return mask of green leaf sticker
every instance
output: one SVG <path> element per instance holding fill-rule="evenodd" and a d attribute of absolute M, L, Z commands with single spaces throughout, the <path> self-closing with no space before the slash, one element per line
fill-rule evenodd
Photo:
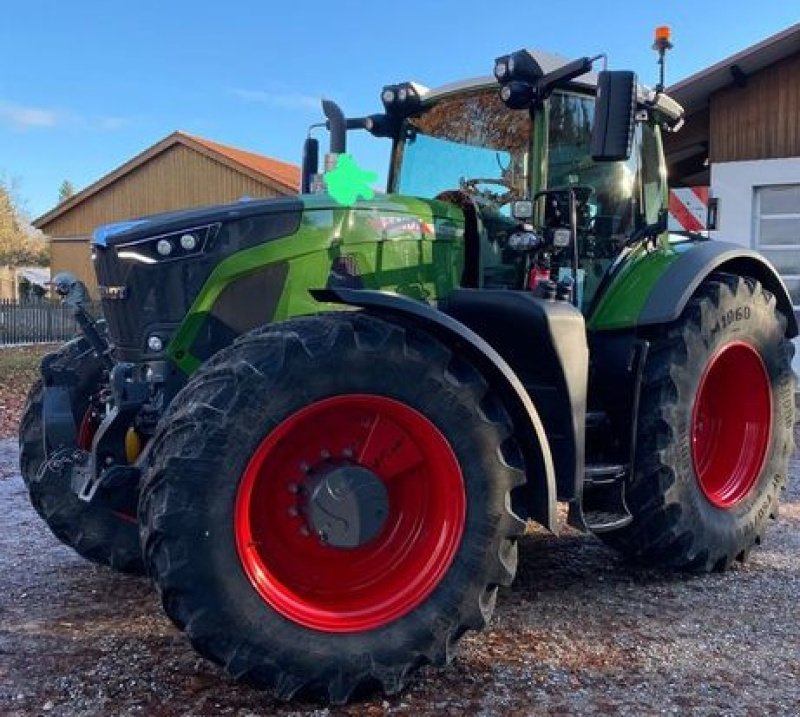
<path fill-rule="evenodd" d="M 353 205 L 359 197 L 368 200 L 374 198 L 374 191 L 370 185 L 377 180 L 377 173 L 368 171 L 360 168 L 350 154 L 342 154 L 338 156 L 336 166 L 324 174 L 324 180 L 329 194 L 337 202 L 343 205 Z"/>

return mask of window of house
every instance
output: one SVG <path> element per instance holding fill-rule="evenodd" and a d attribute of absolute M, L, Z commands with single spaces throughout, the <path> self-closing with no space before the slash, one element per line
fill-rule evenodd
<path fill-rule="evenodd" d="M 790 293 L 795 310 L 800 312 L 800 184 L 756 187 L 756 211 L 755 215 L 756 227 L 756 248 L 773 263 L 782 276 Z"/>

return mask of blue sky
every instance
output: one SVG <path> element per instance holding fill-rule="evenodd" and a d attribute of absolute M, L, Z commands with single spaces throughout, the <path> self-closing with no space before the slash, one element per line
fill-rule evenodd
<path fill-rule="evenodd" d="M 669 57 L 668 82 L 680 79 L 799 21 L 798 0 L 671 2 L 551 2 L 443 1 L 373 2 L 298 0 L 287 2 L 228 0 L 224 2 L 77 0 L 10 0 L 4 3 L 0 31 L 0 176 L 15 180 L 27 212 L 34 217 L 55 206 L 59 184 L 67 177 L 80 189 L 176 129 L 290 161 L 298 161 L 307 126 L 320 118 L 318 99 L 324 95 L 338 101 L 350 116 L 378 112 L 381 85 L 413 78 L 431 87 L 461 78 L 489 74 L 495 56 L 526 46 L 550 50 L 570 57 L 607 52 L 611 68 L 636 70 L 643 82 L 654 84 L 657 73 L 650 44 L 655 25 L 671 24 L 676 46 Z M 386 144 L 364 135 L 349 145 L 361 165 L 382 173 Z"/>

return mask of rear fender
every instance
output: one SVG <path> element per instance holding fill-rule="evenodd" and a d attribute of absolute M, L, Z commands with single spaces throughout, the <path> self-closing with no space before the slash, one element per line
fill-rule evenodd
<path fill-rule="evenodd" d="M 783 281 L 772 265 L 760 253 L 726 242 L 713 240 L 696 243 L 691 250 L 685 252 L 667 268 L 655 284 L 639 316 L 638 326 L 647 326 L 672 322 L 679 317 L 691 297 L 703 281 L 713 272 L 722 272 L 754 278 L 775 296 L 778 308 L 787 318 L 786 334 L 789 339 L 798 335 L 798 325 L 789 293 Z"/>
<path fill-rule="evenodd" d="M 778 309 L 787 318 L 786 334 L 790 339 L 798 335 L 798 324 L 786 286 L 772 265 L 757 252 L 728 242 L 701 239 L 697 240 L 662 244 L 652 248 L 640 247 L 628 253 L 611 271 L 609 278 L 605 279 L 586 324 L 591 331 L 624 330 L 666 324 L 677 320 L 702 282 L 715 272 L 724 272 L 756 279 L 775 296 Z"/>
<path fill-rule="evenodd" d="M 457 320 L 423 303 L 400 295 L 368 290 L 327 289 L 310 291 L 317 301 L 361 307 L 374 314 L 410 320 L 469 358 L 499 393 L 513 422 L 515 432 L 525 459 L 525 468 L 528 484 L 537 489 L 524 492 L 530 498 L 524 506 L 514 506 L 521 517 L 530 517 L 553 532 L 557 531 L 556 503 L 557 497 L 554 465 L 543 424 L 535 407 L 520 381 L 503 357 L 479 335 Z"/>

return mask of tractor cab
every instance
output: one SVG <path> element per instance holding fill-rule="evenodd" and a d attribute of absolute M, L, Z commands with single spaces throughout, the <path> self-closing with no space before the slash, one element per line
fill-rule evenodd
<path fill-rule="evenodd" d="M 346 127 L 362 127 L 394 141 L 387 187 L 389 193 L 442 201 L 457 205 L 465 216 L 464 287 L 568 292 L 574 304 L 587 313 L 599 286 L 617 257 L 641 239 L 663 235 L 668 194 L 660 132 L 678 126 L 682 109 L 665 95 L 637 85 L 634 73 L 601 71 L 598 75 L 590 70 L 597 58 L 583 58 L 570 62 L 539 51 L 522 50 L 495 60 L 495 77 L 478 78 L 433 89 L 409 82 L 384 87 L 381 96 L 386 114 L 337 123 Z"/>

